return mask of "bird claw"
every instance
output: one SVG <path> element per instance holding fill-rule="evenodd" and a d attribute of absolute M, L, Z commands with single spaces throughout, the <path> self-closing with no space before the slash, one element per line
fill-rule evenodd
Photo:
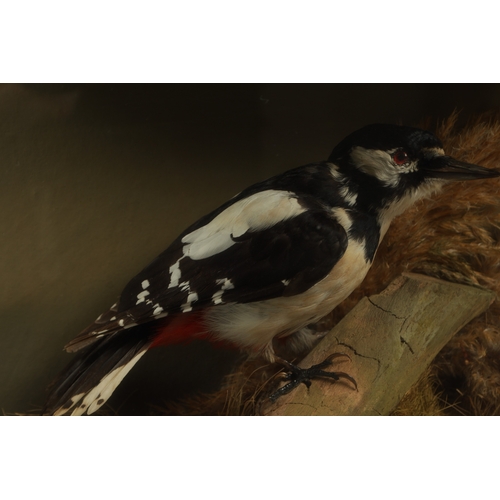
<path fill-rule="evenodd" d="M 302 383 L 309 389 L 314 378 L 329 378 L 336 382 L 342 378 L 351 382 L 357 390 L 357 384 L 354 378 L 343 372 L 328 372 L 323 369 L 332 364 L 332 360 L 339 357 L 346 357 L 351 359 L 347 354 L 341 353 L 333 353 L 322 362 L 307 368 L 301 368 L 285 360 L 278 360 L 289 370 L 283 379 L 291 381 L 286 384 L 277 390 L 268 397 L 273 403 L 281 396 L 289 393 Z"/>

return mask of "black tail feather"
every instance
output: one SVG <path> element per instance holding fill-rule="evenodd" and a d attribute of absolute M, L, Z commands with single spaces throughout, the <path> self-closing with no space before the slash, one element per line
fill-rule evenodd
<path fill-rule="evenodd" d="M 106 386 L 104 379 L 114 371 L 131 363 L 130 369 L 137 360 L 133 361 L 137 356 L 146 351 L 151 343 L 150 338 L 143 325 L 120 332 L 111 336 L 96 340 L 94 343 L 80 350 L 73 358 L 66 368 L 62 370 L 49 387 L 50 392 L 43 410 L 44 415 L 62 414 L 67 412 L 83 399 L 86 407 L 81 406 L 78 415 L 88 410 L 89 404 L 93 402 L 85 401 L 85 396 L 89 395 L 91 391 L 102 383 Z M 125 375 L 110 382 L 115 387 L 107 388 L 107 397 L 96 394 L 100 407 Z M 76 399 L 78 395 L 82 396 Z"/>

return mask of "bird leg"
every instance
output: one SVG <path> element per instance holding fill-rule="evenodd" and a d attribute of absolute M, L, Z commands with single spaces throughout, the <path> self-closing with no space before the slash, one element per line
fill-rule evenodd
<path fill-rule="evenodd" d="M 290 381 L 288 383 L 271 394 L 269 398 L 273 403 L 281 396 L 290 392 L 302 383 L 309 389 L 312 379 L 319 378 L 327 378 L 331 379 L 335 382 L 342 378 L 346 379 L 353 383 L 357 391 L 357 384 L 354 378 L 343 372 L 330 372 L 323 370 L 332 364 L 332 360 L 339 357 L 346 357 L 351 359 L 347 354 L 341 353 L 334 353 L 329 356 L 322 362 L 307 368 L 301 368 L 279 357 L 276 361 L 284 365 L 288 372 L 283 379 Z"/>

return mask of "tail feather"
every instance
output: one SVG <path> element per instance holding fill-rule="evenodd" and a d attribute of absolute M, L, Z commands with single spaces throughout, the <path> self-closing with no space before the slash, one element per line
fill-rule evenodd
<path fill-rule="evenodd" d="M 70 363 L 59 375 L 53 384 L 43 412 L 46 415 L 63 415 L 71 411 L 73 415 L 92 414 L 103 405 L 126 375 L 145 353 L 151 345 L 150 336 L 141 331 L 141 326 L 99 340 L 78 352 Z"/>
<path fill-rule="evenodd" d="M 189 342 L 195 338 L 211 338 L 205 330 L 201 313 L 173 315 L 158 321 L 142 324 L 112 332 L 102 336 L 78 337 L 66 347 L 70 352 L 77 351 L 70 363 L 58 376 L 49 389 L 51 390 L 43 411 L 44 415 L 63 415 L 69 413 L 75 415 L 92 414 L 102 406 L 127 374 L 150 347 L 154 347 Z"/>
<path fill-rule="evenodd" d="M 80 400 L 72 399 L 72 405 L 78 403 L 71 414 L 73 416 L 78 416 L 86 413 L 90 415 L 100 408 L 106 402 L 123 379 L 137 362 L 145 353 L 148 348 L 145 348 L 137 354 L 125 364 L 117 367 L 107 375 L 103 377 L 99 383 L 91 391 L 86 394 L 82 394 Z M 60 415 L 65 413 L 70 409 L 59 409 L 53 415 Z"/>

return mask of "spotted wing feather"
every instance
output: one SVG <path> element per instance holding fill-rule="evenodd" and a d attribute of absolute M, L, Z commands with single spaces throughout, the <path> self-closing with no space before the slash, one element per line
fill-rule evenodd
<path fill-rule="evenodd" d="M 347 246 L 347 234 L 343 228 L 320 203 L 307 197 L 299 197 L 286 191 L 270 191 L 266 198 L 258 199 L 258 208 L 247 205 L 257 196 L 261 197 L 262 192 L 249 196 L 243 193 L 186 230 L 168 249 L 127 284 L 116 304 L 65 347 L 70 351 L 75 351 L 101 337 L 175 313 L 183 313 L 228 303 L 240 303 L 257 301 L 302 293 L 327 275 L 344 253 Z M 238 202 L 246 204 L 245 220 L 238 210 Z M 255 214 L 262 209 L 264 199 L 264 210 L 274 211 L 275 220 L 264 212 Z M 237 214 L 230 220 L 228 207 Z M 210 224 L 217 229 L 208 233 Z M 185 250 L 189 244 L 193 245 L 191 251 Z M 225 219 L 217 223 L 217 217 Z"/>

